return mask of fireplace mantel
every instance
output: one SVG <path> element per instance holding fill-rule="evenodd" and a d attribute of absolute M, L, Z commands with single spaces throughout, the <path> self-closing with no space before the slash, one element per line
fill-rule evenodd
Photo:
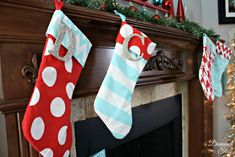
<path fill-rule="evenodd" d="M 37 76 L 37 70 L 40 64 L 40 58 L 45 40 L 45 33 L 54 9 L 53 2 L 44 0 L 23 0 L 19 1 L 15 0 L 1 0 L 0 5 L 0 17 L 1 21 L 0 30 L 0 110 L 0 122 L 5 124 L 0 131 L 0 142 L 6 148 L 2 153 L 0 150 L 0 156 L 8 155 L 10 157 L 25 156 L 37 156 L 37 153 L 28 144 L 24 138 L 21 131 L 21 123 L 25 109 L 32 92 L 35 80 Z M 204 104 L 204 97 L 197 76 L 202 48 L 201 40 L 196 38 L 190 34 L 173 28 L 137 21 L 133 19 L 127 18 L 127 22 L 148 35 L 151 39 L 157 43 L 157 49 L 137 82 L 137 86 L 141 86 L 155 84 L 179 81 L 189 81 L 189 108 L 190 126 L 189 137 L 189 151 L 190 157 L 197 157 L 202 156 L 203 148 L 203 142 L 212 137 L 212 116 L 210 108 Z M 121 21 L 119 17 L 114 14 L 80 7 L 66 4 L 63 10 L 91 41 L 93 46 L 84 69 L 76 87 L 73 98 L 76 98 L 96 93 L 105 75 L 112 56 L 116 37 L 120 26 Z M 204 116 L 206 112 L 207 116 Z"/>

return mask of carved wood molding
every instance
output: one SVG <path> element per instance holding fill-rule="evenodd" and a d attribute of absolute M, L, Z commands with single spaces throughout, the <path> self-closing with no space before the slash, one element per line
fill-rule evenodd
<path fill-rule="evenodd" d="M 158 51 L 155 56 L 151 57 L 151 58 L 146 65 L 144 69 L 144 71 L 159 70 L 159 71 L 166 70 L 172 70 L 170 71 L 178 70 L 182 70 L 183 65 L 183 61 L 180 59 L 173 58 L 173 59 L 168 58 L 168 56 L 162 51 Z"/>
<path fill-rule="evenodd" d="M 35 53 L 32 58 L 32 63 L 30 66 L 29 64 L 24 66 L 21 70 L 21 73 L 24 78 L 25 76 L 25 78 L 30 84 L 34 84 L 36 82 L 38 71 L 39 65 L 40 63 L 39 58 Z"/>

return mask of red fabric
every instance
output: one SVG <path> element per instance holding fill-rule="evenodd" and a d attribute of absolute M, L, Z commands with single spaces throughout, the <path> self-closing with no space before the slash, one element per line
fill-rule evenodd
<path fill-rule="evenodd" d="M 61 10 L 64 4 L 65 3 L 61 0 L 54 0 L 55 9 L 57 10 Z"/>
<path fill-rule="evenodd" d="M 140 56 L 141 56 L 143 52 L 144 56 L 142 57 L 145 58 L 147 60 L 149 60 L 151 58 L 151 54 L 148 54 L 147 51 L 148 46 L 151 42 L 151 40 L 147 37 L 145 37 L 144 45 L 143 43 L 142 45 L 141 39 L 138 37 L 134 36 L 134 37 L 130 39 L 128 47 L 129 49 L 132 46 L 138 46 L 140 48 L 141 52 Z M 119 30 L 121 30 L 124 25 L 128 25 L 133 29 L 133 33 L 136 34 L 143 35 L 140 31 L 128 24 L 127 23 L 126 21 L 123 21 L 121 25 L 121 29 Z M 118 35 L 116 39 L 116 43 L 117 42 L 121 44 L 124 42 L 125 39 L 126 38 L 121 35 L 120 31 L 119 31 Z"/>
<path fill-rule="evenodd" d="M 71 101 L 67 94 L 66 89 L 66 85 L 71 81 L 75 86 L 82 70 L 82 66 L 72 57 L 72 69 L 71 73 L 66 70 L 64 62 L 59 60 L 52 55 L 44 55 L 48 45 L 48 41 L 52 39 L 54 43 L 56 39 L 52 36 L 50 34 L 47 38 L 43 52 L 41 65 L 38 73 L 38 77 L 35 86 L 40 92 L 40 97 L 38 101 L 35 105 L 30 106 L 31 100 L 27 108 L 25 114 L 22 125 L 23 131 L 26 138 L 35 149 L 40 152 L 46 148 L 50 148 L 53 152 L 53 157 L 62 157 L 67 150 L 70 150 L 72 142 L 72 129 L 70 121 L 70 115 L 71 109 L 70 107 Z M 36 141 L 32 136 L 32 123 L 36 117 L 40 117 L 44 121 L 45 129 L 40 139 Z M 52 115 L 51 110 L 51 102 L 57 97 L 61 98 L 65 104 L 65 110 L 64 114 L 60 117 L 56 117 Z M 48 67 L 52 67 L 56 69 L 57 73 L 56 81 L 52 87 L 50 87 L 44 82 L 42 74 L 43 70 Z M 67 135 L 65 143 L 63 145 L 59 144 L 58 139 L 58 133 L 62 126 L 67 126 Z M 67 50 L 62 46 L 61 46 L 60 50 L 60 54 L 65 54 Z M 60 105 L 59 103 L 55 105 Z"/>
<path fill-rule="evenodd" d="M 232 50 L 222 43 L 218 41 L 216 43 L 217 48 L 217 52 L 221 55 L 229 60 L 231 59 L 232 51 Z"/>
<path fill-rule="evenodd" d="M 202 75 L 199 78 L 199 80 L 203 88 L 204 92 L 205 95 L 208 100 L 208 101 L 212 101 L 214 98 L 214 92 L 212 86 L 211 69 L 213 67 L 211 67 L 214 61 L 214 59 L 212 55 L 212 53 L 207 54 L 208 48 L 209 47 L 204 46 L 203 49 L 204 52 L 203 52 L 201 65 L 199 70 L 199 72 L 200 70 L 199 75 Z"/>

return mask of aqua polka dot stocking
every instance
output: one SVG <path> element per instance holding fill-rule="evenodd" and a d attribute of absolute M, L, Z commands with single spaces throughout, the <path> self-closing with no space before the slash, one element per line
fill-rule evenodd
<path fill-rule="evenodd" d="M 73 91 L 85 63 L 91 47 L 91 44 L 84 34 L 78 29 L 60 9 L 63 5 L 62 0 L 60 3 L 56 0 L 55 1 L 57 10 L 55 11 L 50 23 L 46 34 L 47 38 L 42 56 L 42 61 L 38 73 L 38 75 L 32 96 L 26 110 L 22 125 L 24 136 L 36 150 L 44 157 L 69 157 L 72 140 L 72 130 L 70 120 L 70 107 Z M 60 32 L 62 32 L 60 23 L 63 23 L 74 35 L 74 42 L 69 36 L 69 30 L 65 31 L 64 37 L 62 39 L 62 45 L 58 47 L 59 55 L 65 57 L 71 49 L 72 56 L 64 61 L 51 52 L 56 48 L 57 41 L 61 39 Z M 70 46 L 72 42 L 74 45 Z"/>
<path fill-rule="evenodd" d="M 96 112 L 115 138 L 120 139 L 124 138 L 130 130 L 132 125 L 132 117 L 131 104 L 133 92 L 138 78 L 155 48 L 156 44 L 149 39 L 146 35 L 134 28 L 125 21 L 125 16 L 121 15 L 123 21 L 118 35 L 116 40 L 116 44 L 109 68 L 100 88 L 94 103 L 94 108 Z M 129 49 L 129 52 L 125 51 Z"/>

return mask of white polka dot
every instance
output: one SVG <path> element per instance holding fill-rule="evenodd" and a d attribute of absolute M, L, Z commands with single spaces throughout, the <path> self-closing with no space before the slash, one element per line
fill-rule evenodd
<path fill-rule="evenodd" d="M 47 86 L 51 87 L 55 84 L 57 77 L 57 72 L 55 68 L 53 67 L 47 67 L 43 70 L 42 74 L 42 78 L 44 82 Z"/>
<path fill-rule="evenodd" d="M 156 43 L 152 42 L 148 45 L 147 50 L 147 52 L 150 56 L 152 54 L 156 46 Z"/>
<path fill-rule="evenodd" d="M 66 141 L 67 133 L 67 129 L 68 127 L 67 126 L 63 126 L 59 131 L 58 136 L 58 141 L 60 145 L 64 145 Z"/>
<path fill-rule="evenodd" d="M 130 50 L 138 55 L 140 55 L 141 50 L 140 49 L 138 46 L 132 46 L 131 45 Z"/>
<path fill-rule="evenodd" d="M 53 152 L 50 148 L 46 148 L 39 153 L 42 155 L 44 156 L 42 157 L 53 157 Z"/>
<path fill-rule="evenodd" d="M 63 157 L 69 157 L 70 152 L 69 151 L 68 149 L 64 154 Z"/>
<path fill-rule="evenodd" d="M 50 106 L 50 110 L 53 116 L 58 117 L 64 116 L 63 115 L 65 112 L 65 103 L 63 99 L 59 97 L 57 97 L 53 99 Z"/>
<path fill-rule="evenodd" d="M 39 140 L 42 136 L 44 132 L 45 128 L 45 125 L 43 119 L 40 117 L 38 117 L 34 119 L 31 126 L 31 131 L 30 129 L 32 137 L 34 140 Z"/>
<path fill-rule="evenodd" d="M 66 91 L 67 95 L 71 100 L 72 96 L 75 86 L 72 82 L 68 82 L 70 83 L 67 83 L 66 87 Z"/>
<path fill-rule="evenodd" d="M 120 30 L 120 34 L 123 35 L 121 36 L 125 38 L 130 35 L 133 34 L 133 29 L 130 25 L 126 24 L 122 26 Z"/>
<path fill-rule="evenodd" d="M 35 86 L 34 91 L 32 95 L 31 102 L 30 100 L 29 106 L 33 106 L 37 104 L 40 98 L 40 93 L 38 88 L 36 87 Z"/>
<path fill-rule="evenodd" d="M 65 68 L 67 72 L 71 73 L 72 72 L 73 64 L 72 59 L 69 59 L 69 60 L 65 62 Z"/>
<path fill-rule="evenodd" d="M 47 44 L 46 49 L 44 53 L 45 56 L 50 55 L 50 52 L 48 52 L 54 48 L 54 44 L 52 40 L 52 39 L 49 38 Z"/>

